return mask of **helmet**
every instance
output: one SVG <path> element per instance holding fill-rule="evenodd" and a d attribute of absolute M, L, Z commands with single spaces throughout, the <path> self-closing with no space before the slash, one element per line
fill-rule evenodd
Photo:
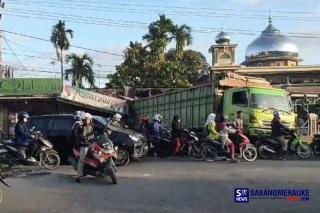
<path fill-rule="evenodd" d="M 24 118 L 28 119 L 29 118 L 29 114 L 28 113 L 23 111 L 24 112 L 19 112 L 18 115 L 18 120 L 20 121 L 24 119 Z"/>
<path fill-rule="evenodd" d="M 82 120 L 83 118 L 83 120 L 88 119 L 92 119 L 92 115 L 89 113 L 84 113 Z"/>
<path fill-rule="evenodd" d="M 161 115 L 159 114 L 155 114 L 153 120 L 160 122 L 161 122 L 162 118 L 163 119 Z"/>
<path fill-rule="evenodd" d="M 120 121 L 122 119 L 122 115 L 118 113 L 116 113 L 113 117 L 115 121 Z"/>
<path fill-rule="evenodd" d="M 273 113 L 274 117 L 279 118 L 280 120 L 281 113 L 278 111 L 274 111 Z"/>
<path fill-rule="evenodd" d="M 73 114 L 73 118 L 78 121 L 82 120 L 83 115 L 84 117 L 84 112 L 79 110 L 77 111 Z"/>

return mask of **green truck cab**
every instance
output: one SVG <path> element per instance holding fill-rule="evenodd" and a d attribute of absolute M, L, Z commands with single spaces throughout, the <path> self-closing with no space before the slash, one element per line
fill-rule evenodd
<path fill-rule="evenodd" d="M 224 91 L 223 104 L 223 112 L 228 115 L 231 119 L 235 118 L 237 111 L 244 111 L 244 123 L 247 134 L 251 137 L 256 137 L 260 135 L 266 135 L 270 134 L 271 130 L 271 121 L 273 118 L 273 112 L 276 110 L 280 111 L 281 115 L 282 122 L 289 128 L 294 129 L 295 127 L 296 114 L 293 111 L 291 100 L 287 91 L 283 89 L 279 89 L 267 87 L 248 87 L 244 88 L 239 88 L 229 89 Z"/>

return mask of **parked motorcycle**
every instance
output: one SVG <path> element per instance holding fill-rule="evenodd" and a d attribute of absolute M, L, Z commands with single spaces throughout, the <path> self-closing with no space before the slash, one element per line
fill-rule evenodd
<path fill-rule="evenodd" d="M 243 159 L 246 161 L 251 162 L 256 160 L 257 156 L 257 150 L 255 146 L 250 143 L 250 141 L 247 136 L 245 136 L 242 132 L 238 131 L 234 134 L 230 134 L 230 138 L 233 142 L 235 146 L 235 154 L 237 158 Z M 212 141 L 206 138 L 206 142 L 202 150 L 202 158 L 207 161 L 210 160 L 225 160 L 228 156 L 230 152 L 229 147 L 223 148 L 221 142 L 219 141 Z"/>
<path fill-rule="evenodd" d="M 117 168 L 114 161 L 117 157 L 117 147 L 114 147 L 111 140 L 107 140 L 103 141 L 96 141 L 91 144 L 87 155 L 84 161 L 84 165 L 83 172 L 84 176 L 89 175 L 99 177 L 106 177 L 110 176 L 113 184 L 117 184 L 117 179 L 116 174 Z M 70 157 L 69 160 L 75 170 L 77 169 L 78 162 L 80 158 L 80 151 L 74 147 L 73 152 L 74 156 Z"/>
<path fill-rule="evenodd" d="M 297 157 L 301 159 L 307 159 L 311 157 L 312 151 L 310 144 L 304 141 L 299 137 L 295 131 L 290 131 L 290 137 L 288 141 L 288 152 L 292 154 L 296 154 Z M 256 141 L 256 144 L 258 152 L 259 157 L 263 158 L 264 159 L 269 159 L 276 155 L 278 155 L 280 150 L 281 150 L 281 144 L 275 139 L 271 137 L 265 137 L 267 138 L 262 138 Z"/>
<path fill-rule="evenodd" d="M 36 161 L 32 161 L 26 158 L 26 153 L 28 150 L 24 147 L 16 147 L 12 141 L 2 141 L 0 145 L 0 161 L 2 169 L 6 170 L 10 169 L 12 165 L 22 164 L 25 165 L 41 165 L 50 170 L 55 169 L 60 165 L 60 158 L 57 152 L 53 148 L 52 143 L 43 137 L 42 133 L 40 131 L 36 131 L 31 133 L 35 136 L 36 145 L 36 149 L 32 157 L 36 158 Z"/>
<path fill-rule="evenodd" d="M 179 152 L 179 154 L 184 155 L 191 156 L 195 158 L 201 158 L 202 147 L 201 142 L 195 133 L 186 129 L 182 132 L 180 139 L 181 145 Z M 173 156 L 175 153 L 176 145 L 172 138 L 170 129 L 163 132 L 163 134 L 159 137 L 153 138 L 152 143 L 153 147 L 152 152 L 157 153 L 155 154 L 159 157 L 166 157 Z"/>
<path fill-rule="evenodd" d="M 315 134 L 312 141 L 311 146 L 313 152 L 315 156 L 320 156 L 320 134 Z"/>

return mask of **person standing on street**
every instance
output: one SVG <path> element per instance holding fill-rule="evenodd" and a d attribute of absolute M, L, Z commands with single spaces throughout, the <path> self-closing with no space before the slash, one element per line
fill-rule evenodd
<path fill-rule="evenodd" d="M 182 145 L 180 140 L 181 134 L 183 130 L 182 126 L 181 119 L 178 115 L 175 115 L 173 118 L 171 127 L 172 129 L 172 140 L 174 141 L 175 145 L 175 150 L 174 154 L 177 155 L 179 153 L 181 145 Z"/>

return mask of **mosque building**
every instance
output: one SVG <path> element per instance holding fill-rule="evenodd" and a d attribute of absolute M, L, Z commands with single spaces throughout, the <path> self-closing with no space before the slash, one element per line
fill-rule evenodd
<path fill-rule="evenodd" d="M 222 31 L 215 37 L 215 44 L 210 47 L 209 52 L 212 53 L 212 65 L 210 69 L 211 74 L 228 71 L 243 75 L 264 78 L 270 82 L 275 87 L 285 88 L 290 91 L 293 100 L 303 99 L 305 101 L 318 101 L 320 96 L 320 66 L 306 65 L 302 65 L 298 64 L 303 60 L 299 56 L 299 50 L 297 45 L 288 37 L 280 33 L 280 30 L 273 25 L 271 18 L 269 18 L 269 22 L 266 28 L 262 31 L 260 35 L 247 46 L 245 60 L 240 64 L 236 64 L 236 50 L 237 44 L 231 43 L 231 36 L 226 32 Z"/>

